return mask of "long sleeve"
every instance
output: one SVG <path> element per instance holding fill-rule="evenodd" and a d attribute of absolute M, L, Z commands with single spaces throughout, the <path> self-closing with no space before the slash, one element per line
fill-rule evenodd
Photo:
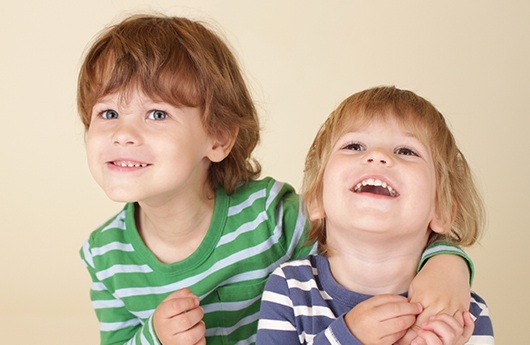
<path fill-rule="evenodd" d="M 474 282 L 473 281 L 474 273 L 474 265 L 471 259 L 464 250 L 459 247 L 444 241 L 439 241 L 432 244 L 426 248 L 422 254 L 417 270 L 420 271 L 427 261 L 430 258 L 436 255 L 443 254 L 448 254 L 457 255 L 461 257 L 467 264 L 469 268 L 470 274 L 470 283 Z"/>
<path fill-rule="evenodd" d="M 340 344 L 363 345 L 357 338 L 352 335 L 347 326 L 344 319 L 344 315 L 342 315 L 331 323 L 327 328 L 316 335 L 313 340 L 313 345 L 331 345 Z"/>
<path fill-rule="evenodd" d="M 260 313 L 260 319 L 258 325 L 257 344 L 295 344 L 302 343 L 299 338 L 295 322 L 293 305 L 289 295 L 289 289 L 281 268 L 277 268 L 272 274 L 266 284 L 262 298 Z"/>
<path fill-rule="evenodd" d="M 99 322 L 101 343 L 102 345 L 119 344 L 145 344 L 160 345 L 152 324 L 152 314 L 143 325 L 141 319 L 129 312 L 121 299 L 115 297 L 99 279 L 94 264 L 88 241 L 82 249 L 80 253 L 83 260 L 92 280 L 90 292 L 90 296 L 92 304 Z"/>
<path fill-rule="evenodd" d="M 270 209 L 277 213 L 274 215 L 276 226 L 282 228 L 282 241 L 280 241 L 287 255 L 287 260 L 293 260 L 303 258 L 315 251 L 317 245 L 308 246 L 307 238 L 307 234 L 309 227 L 309 223 L 306 216 L 299 196 L 290 185 L 273 181 L 274 185 L 271 189 L 271 195 L 277 189 L 281 189 L 279 202 L 282 204 Z"/>
<path fill-rule="evenodd" d="M 345 323 L 343 316 L 335 317 L 332 310 L 318 301 L 323 301 L 321 297 L 313 298 L 307 296 L 315 293 L 319 293 L 314 280 L 298 280 L 290 276 L 286 278 L 281 266 L 270 277 L 265 287 L 260 312 L 260 320 L 258 324 L 257 344 L 312 344 L 316 345 L 347 344 L 361 345 L 359 341 L 352 335 Z M 308 260 L 300 260 L 301 266 L 307 265 Z M 298 262 L 292 265 L 298 266 Z M 306 304 L 300 304 L 305 300 Z"/>

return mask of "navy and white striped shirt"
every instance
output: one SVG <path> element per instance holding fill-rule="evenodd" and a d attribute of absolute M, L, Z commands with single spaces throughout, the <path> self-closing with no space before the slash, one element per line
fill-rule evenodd
<path fill-rule="evenodd" d="M 372 297 L 347 290 L 336 282 L 332 276 L 327 258 L 319 255 L 312 255 L 307 258 L 286 263 L 277 268 L 270 277 L 266 285 L 262 300 L 258 329 L 257 344 L 362 344 L 351 333 L 346 325 L 343 316 L 357 304 Z M 467 344 L 482 344 L 487 345 L 494 344 L 492 324 L 487 307 L 483 299 L 473 292 L 471 296 L 470 312 L 475 320 L 475 326 L 473 335 Z"/>

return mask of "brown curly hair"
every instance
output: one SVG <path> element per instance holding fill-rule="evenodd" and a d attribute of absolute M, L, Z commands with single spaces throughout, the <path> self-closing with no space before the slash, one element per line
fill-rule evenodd
<path fill-rule="evenodd" d="M 87 52 L 79 73 L 77 98 L 78 110 L 86 131 L 90 124 L 92 108 L 100 98 L 111 93 L 119 92 L 124 96 L 134 88 L 140 88 L 147 96 L 178 106 L 199 107 L 202 111 L 202 124 L 211 136 L 228 135 L 236 141 L 229 155 L 222 162 L 210 164 L 207 180 L 213 189 L 220 185 L 230 194 L 238 184 L 259 177 L 261 166 L 251 155 L 259 140 L 259 123 L 256 110 L 236 60 L 226 43 L 203 24 L 189 19 L 159 15 L 136 15 L 104 30 L 96 39 Z"/>

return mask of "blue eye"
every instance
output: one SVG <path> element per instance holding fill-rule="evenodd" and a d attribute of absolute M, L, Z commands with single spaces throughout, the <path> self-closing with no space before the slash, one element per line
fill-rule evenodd
<path fill-rule="evenodd" d="M 119 115 L 115 110 L 109 109 L 107 110 L 106 110 L 101 113 L 101 117 L 104 119 L 114 119 L 118 118 Z"/>
<path fill-rule="evenodd" d="M 353 143 L 349 143 L 343 146 L 343 149 L 355 151 L 365 151 L 366 149 L 364 145 L 360 143 L 355 142 Z"/>
<path fill-rule="evenodd" d="M 409 156 L 415 156 L 419 157 L 419 156 L 414 150 L 404 147 L 400 147 L 402 148 L 397 148 L 394 152 L 395 154 Z"/>
<path fill-rule="evenodd" d="M 148 117 L 149 119 L 156 120 L 163 120 L 167 118 L 168 116 L 168 115 L 165 111 L 157 110 L 153 110 L 149 112 Z"/>

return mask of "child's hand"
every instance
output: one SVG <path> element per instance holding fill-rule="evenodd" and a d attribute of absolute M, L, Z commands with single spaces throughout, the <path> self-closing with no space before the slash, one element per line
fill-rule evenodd
<path fill-rule="evenodd" d="M 422 310 L 421 306 L 417 303 L 409 303 L 405 297 L 398 295 L 378 295 L 360 303 L 345 315 L 345 321 L 349 329 L 356 338 L 362 343 L 366 345 L 375 344 L 392 344 L 403 336 L 408 328 L 414 324 L 416 317 Z"/>
<path fill-rule="evenodd" d="M 156 334 L 162 344 L 167 345 L 187 344 L 202 345 L 206 344 L 205 335 L 205 326 L 202 320 L 204 313 L 202 309 L 199 305 L 199 299 L 187 288 L 172 293 L 165 298 L 158 306 L 155 311 L 153 317 L 153 322 Z"/>
<path fill-rule="evenodd" d="M 428 322 L 426 322 L 418 332 L 418 338 L 412 341 L 411 345 L 464 345 L 470 338 L 474 329 L 474 323 L 469 312 L 465 312 L 463 313 L 459 313 L 454 317 L 446 314 L 442 314 L 431 317 Z"/>
<path fill-rule="evenodd" d="M 416 336 L 421 327 L 424 322 L 428 321 L 431 316 L 437 315 L 442 313 L 454 316 L 457 312 L 461 313 L 469 309 L 470 301 L 469 271 L 466 263 L 459 256 L 453 255 L 441 254 L 430 258 L 422 269 L 413 280 L 409 289 L 409 297 L 411 301 L 421 303 L 424 309 L 417 319 L 414 325 L 408 330 L 406 334 L 398 343 L 400 345 L 409 345 Z"/>

